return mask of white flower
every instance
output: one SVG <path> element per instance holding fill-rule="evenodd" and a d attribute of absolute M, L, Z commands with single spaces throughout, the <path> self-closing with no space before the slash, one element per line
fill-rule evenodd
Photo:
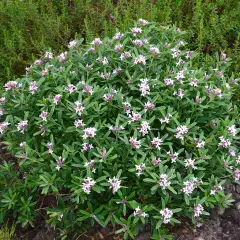
<path fill-rule="evenodd" d="M 188 129 L 185 125 L 181 125 L 179 126 L 178 126 L 175 133 L 175 137 L 178 139 L 179 139 L 183 140 L 184 138 L 184 136 L 187 132 L 188 134 Z"/>
<path fill-rule="evenodd" d="M 235 125 L 230 126 L 232 127 L 228 126 L 227 127 L 228 133 L 232 136 L 236 136 L 237 130 L 235 126 Z"/>
<path fill-rule="evenodd" d="M 142 31 L 142 29 L 138 27 L 135 27 L 131 29 L 133 36 L 135 36 L 141 33 Z"/>
<path fill-rule="evenodd" d="M 84 179 L 82 184 L 82 188 L 85 193 L 90 194 L 92 188 L 95 184 L 96 182 L 90 177 Z"/>
<path fill-rule="evenodd" d="M 31 94 L 35 94 L 38 89 L 38 86 L 36 81 L 34 81 L 30 83 L 29 90 L 31 93 Z"/>
<path fill-rule="evenodd" d="M 165 123 L 169 123 L 169 121 L 172 116 L 171 114 L 167 114 L 165 117 L 160 119 L 161 124 Z"/>
<path fill-rule="evenodd" d="M 145 163 L 141 163 L 140 165 L 135 165 L 136 170 L 137 172 L 137 176 L 140 176 L 143 172 L 143 171 L 145 168 Z"/>
<path fill-rule="evenodd" d="M 24 121 L 20 121 L 17 126 L 18 131 L 22 133 L 24 133 L 25 130 L 28 126 L 28 120 L 22 120 Z"/>
<path fill-rule="evenodd" d="M 141 18 L 137 21 L 142 25 L 147 25 L 149 22 L 148 21 Z"/>
<path fill-rule="evenodd" d="M 158 184 L 163 188 L 161 189 L 165 189 L 170 186 L 170 182 L 168 180 L 168 175 L 166 174 L 161 174 L 160 177 L 159 182 L 158 180 Z"/>
<path fill-rule="evenodd" d="M 96 134 L 97 129 L 93 127 L 89 127 L 91 128 L 87 128 L 83 130 L 84 132 L 83 139 L 92 138 L 93 138 L 97 135 Z"/>
<path fill-rule="evenodd" d="M 123 34 L 119 32 L 115 34 L 113 38 L 115 40 L 121 40 L 124 35 L 125 34 Z"/>
<path fill-rule="evenodd" d="M 137 138 L 130 137 L 129 142 L 131 144 L 132 148 L 137 149 L 139 149 L 141 147 L 141 143 L 140 140 L 135 139 Z"/>
<path fill-rule="evenodd" d="M 146 65 L 146 57 L 142 55 L 137 56 L 134 60 L 134 65 L 138 64 L 142 65 Z"/>
<path fill-rule="evenodd" d="M 42 117 L 42 120 L 47 122 L 47 118 L 49 114 L 48 112 L 43 111 L 39 116 L 41 119 Z"/>
<path fill-rule="evenodd" d="M 75 119 L 74 124 L 76 128 L 81 128 L 85 126 L 85 123 L 84 125 L 83 120 L 76 120 Z"/>
<path fill-rule="evenodd" d="M 171 218 L 173 214 L 173 212 L 167 208 L 163 209 L 160 211 L 161 216 L 162 214 L 163 219 L 163 223 L 165 224 L 169 223 Z"/>
<path fill-rule="evenodd" d="M 204 209 L 201 204 L 197 204 L 199 205 L 194 205 L 194 216 L 197 217 L 198 217 L 203 213 Z"/>
<path fill-rule="evenodd" d="M 76 40 L 72 40 L 74 41 L 70 41 L 68 45 L 68 48 L 74 48 L 78 43 L 78 41 Z"/>
<path fill-rule="evenodd" d="M 199 139 L 195 138 L 195 141 L 196 147 L 201 149 L 204 148 L 205 144 L 205 141 L 203 141 Z"/>
<path fill-rule="evenodd" d="M 139 206 L 135 209 L 134 214 L 134 216 L 143 217 L 147 217 L 148 215 L 139 208 Z"/>
<path fill-rule="evenodd" d="M 147 121 L 143 121 L 141 124 L 140 132 L 144 135 L 143 136 L 147 134 L 151 129 L 151 128 L 148 122 Z"/>
<path fill-rule="evenodd" d="M 156 137 L 152 139 L 154 140 L 151 141 L 151 144 L 159 150 L 161 149 L 160 145 L 161 146 L 163 142 L 163 140 L 157 137 Z"/>
<path fill-rule="evenodd" d="M 60 94 L 58 94 L 54 96 L 53 101 L 54 104 L 58 104 L 59 101 L 61 101 L 62 95 Z"/>
<path fill-rule="evenodd" d="M 224 148 L 227 148 L 231 146 L 231 143 L 229 139 L 225 139 L 223 136 L 219 137 L 220 141 L 220 143 L 218 145 Z"/>
<path fill-rule="evenodd" d="M 51 52 L 46 52 L 44 56 L 45 59 L 52 59 L 53 57 L 53 53 Z"/>
<path fill-rule="evenodd" d="M 98 46 L 102 45 L 102 40 L 101 42 L 100 38 L 95 38 L 91 43 L 91 45 Z"/>
<path fill-rule="evenodd" d="M 0 132 L 1 134 L 5 131 L 3 130 L 6 130 L 9 124 L 8 122 L 2 122 L 4 123 L 0 123 Z"/>
<path fill-rule="evenodd" d="M 119 178 L 114 177 L 111 179 L 110 177 L 108 181 L 111 185 L 110 184 L 110 189 L 112 189 L 113 193 L 117 192 L 121 187 L 120 183 L 121 185 L 121 180 L 117 179 Z"/>
<path fill-rule="evenodd" d="M 188 159 L 185 159 L 184 161 L 186 169 L 187 168 L 197 169 L 197 167 L 195 165 L 195 159 L 190 159 L 192 158 Z"/>
<path fill-rule="evenodd" d="M 141 93 L 141 96 L 149 95 L 150 93 L 150 88 L 148 82 L 150 80 L 146 79 L 140 79 L 141 83 L 139 84 Z"/>
<path fill-rule="evenodd" d="M 128 51 L 126 51 L 122 53 L 120 57 L 121 60 L 126 59 L 130 57 L 131 57 L 131 53 Z"/>
<path fill-rule="evenodd" d="M 176 162 L 177 159 L 179 154 L 177 152 L 171 153 L 170 151 L 166 153 L 169 155 L 169 156 L 172 162 L 172 163 Z"/>
<path fill-rule="evenodd" d="M 75 107 L 74 108 L 77 114 L 80 116 L 82 115 L 83 111 L 85 108 L 81 102 L 77 101 L 73 104 L 75 104 Z"/>

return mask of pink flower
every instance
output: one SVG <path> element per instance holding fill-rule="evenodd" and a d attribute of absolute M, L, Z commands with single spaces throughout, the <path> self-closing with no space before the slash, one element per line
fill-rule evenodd
<path fill-rule="evenodd" d="M 161 146 L 163 142 L 163 140 L 157 137 L 153 138 L 153 140 L 151 142 L 151 143 L 156 149 L 160 150 L 161 149 L 160 145 Z"/>
<path fill-rule="evenodd" d="M 197 217 L 198 217 L 203 213 L 204 209 L 201 204 L 195 205 L 194 203 L 194 216 Z"/>
<path fill-rule="evenodd" d="M 168 175 L 166 174 L 161 174 L 160 177 L 159 182 L 158 180 L 158 184 L 163 188 L 161 189 L 165 189 L 170 186 L 170 182 L 168 180 Z"/>
<path fill-rule="evenodd" d="M 35 94 L 38 89 L 38 85 L 36 81 L 34 81 L 30 83 L 29 90 L 31 93 L 31 94 Z"/>
<path fill-rule="evenodd" d="M 123 45 L 121 44 L 117 44 L 114 49 L 116 52 L 120 52 L 123 47 Z"/>
<path fill-rule="evenodd" d="M 142 29 L 138 27 L 135 27 L 131 29 L 133 36 L 136 36 L 142 32 Z"/>
<path fill-rule="evenodd" d="M 162 214 L 163 219 L 163 223 L 166 224 L 170 222 L 172 215 L 173 217 L 173 212 L 167 208 L 163 209 L 160 211 L 161 216 Z"/>
<path fill-rule="evenodd" d="M 196 147 L 201 149 L 204 148 L 205 144 L 205 141 L 203 141 L 199 139 L 195 138 L 195 141 Z"/>
<path fill-rule="evenodd" d="M 229 139 L 225 139 L 223 136 L 219 137 L 220 141 L 220 143 L 218 145 L 224 148 L 227 148 L 231 146 L 231 143 Z"/>
<path fill-rule="evenodd" d="M 107 65 L 108 64 L 108 60 L 105 56 L 104 58 L 97 58 L 96 60 L 103 65 Z"/>
<path fill-rule="evenodd" d="M 84 132 L 83 139 L 92 138 L 93 138 L 97 135 L 96 134 L 97 129 L 93 127 L 89 127 L 91 128 L 87 128 L 83 130 Z"/>
<path fill-rule="evenodd" d="M 42 60 L 40 59 L 34 61 L 34 65 L 38 65 L 42 64 Z"/>
<path fill-rule="evenodd" d="M 150 45 L 149 51 L 150 49 L 151 54 L 156 55 L 158 55 L 160 52 L 159 48 L 151 46 Z"/>
<path fill-rule="evenodd" d="M 83 120 L 76 120 L 75 119 L 74 124 L 76 128 L 81 128 L 85 126 L 85 123 L 84 125 Z"/>
<path fill-rule="evenodd" d="M 73 40 L 69 42 L 68 47 L 69 48 L 74 48 L 76 45 L 77 47 L 77 45 L 79 41 L 75 40 Z"/>
<path fill-rule="evenodd" d="M 184 135 L 188 133 L 188 129 L 185 125 L 182 125 L 178 126 L 175 133 L 175 137 L 178 139 L 184 140 L 182 139 L 184 139 Z"/>
<path fill-rule="evenodd" d="M 151 129 L 151 128 L 148 122 L 146 121 L 144 121 L 141 123 L 141 127 L 139 132 L 142 133 L 143 136 L 147 134 Z"/>
<path fill-rule="evenodd" d="M 122 53 L 120 57 L 121 60 L 126 59 L 131 57 L 131 53 L 128 51 L 126 51 Z"/>
<path fill-rule="evenodd" d="M 140 79 L 141 83 L 140 85 L 139 83 L 141 94 L 141 96 L 149 95 L 150 93 L 150 88 L 148 82 L 150 81 L 147 79 Z"/>
<path fill-rule="evenodd" d="M 127 102 L 123 102 L 124 112 L 128 114 L 130 114 L 131 110 L 131 104 Z"/>
<path fill-rule="evenodd" d="M 147 112 L 149 110 L 153 110 L 155 106 L 154 104 L 153 104 L 149 101 L 145 103 L 144 106 L 144 111 Z"/>
<path fill-rule="evenodd" d="M 113 96 L 115 95 L 112 94 L 104 94 L 103 99 L 104 97 L 104 101 L 109 102 L 113 100 Z"/>
<path fill-rule="evenodd" d="M 134 121 L 139 121 L 141 118 L 141 114 L 140 113 L 136 113 L 132 112 L 132 113 L 128 115 L 130 119 L 128 122 L 129 123 L 136 122 Z"/>
<path fill-rule="evenodd" d="M 49 142 L 48 144 L 47 142 L 48 153 L 52 154 L 54 149 L 53 147 L 53 143 Z"/>
<path fill-rule="evenodd" d="M 110 184 L 110 189 L 112 189 L 113 193 L 116 193 L 121 187 L 120 183 L 121 185 L 121 180 L 117 179 L 119 178 L 114 177 L 111 179 L 110 177 L 108 181 Z"/>
<path fill-rule="evenodd" d="M 125 34 L 123 34 L 119 32 L 115 34 L 113 38 L 115 40 L 121 40 L 124 35 Z"/>
<path fill-rule="evenodd" d="M 142 55 L 138 55 L 140 56 L 135 57 L 134 61 L 134 65 L 138 64 L 142 65 L 146 65 L 146 57 Z"/>
<path fill-rule="evenodd" d="M 2 122 L 4 123 L 0 123 L 0 133 L 2 134 L 7 128 L 9 124 L 8 122 Z"/>
<path fill-rule="evenodd" d="M 139 149 L 141 147 L 141 143 L 140 140 L 135 139 L 137 138 L 130 137 L 129 142 L 131 144 L 132 148 L 137 149 Z"/>
<path fill-rule="evenodd" d="M 153 160 L 152 159 L 152 163 L 154 166 L 159 165 L 157 164 L 161 162 L 160 158 L 157 159 L 155 156 Z"/>
<path fill-rule="evenodd" d="M 138 23 L 144 26 L 148 24 L 149 22 L 148 21 L 141 18 L 138 20 Z"/>
<path fill-rule="evenodd" d="M 240 179 L 240 173 L 239 169 L 236 168 L 233 173 L 233 175 L 235 179 L 235 181 L 239 181 Z"/>
<path fill-rule="evenodd" d="M 54 104 L 58 104 L 59 101 L 61 101 L 62 95 L 60 94 L 58 94 L 54 96 L 53 101 Z"/>
<path fill-rule="evenodd" d="M 135 209 L 134 214 L 134 216 L 140 217 L 144 217 L 144 218 L 148 216 L 148 215 L 139 208 L 139 206 Z"/>
<path fill-rule="evenodd" d="M 46 52 L 44 56 L 45 59 L 52 59 L 53 57 L 53 53 L 51 52 Z"/>
<path fill-rule="evenodd" d="M 84 179 L 82 184 L 82 188 L 85 193 L 90 194 L 92 188 L 95 184 L 96 182 L 90 177 Z"/>
<path fill-rule="evenodd" d="M 179 87 L 178 91 L 174 91 L 174 94 L 172 95 L 179 97 L 181 100 L 183 98 L 184 94 L 184 90 L 180 88 Z"/>
<path fill-rule="evenodd" d="M 85 108 L 81 102 L 77 101 L 73 104 L 75 104 L 75 107 L 74 108 L 77 114 L 80 116 L 82 115 L 83 111 Z"/>
<path fill-rule="evenodd" d="M 143 172 L 143 171 L 145 168 L 145 163 L 141 163 L 140 165 L 135 165 L 135 166 L 137 173 L 136 172 L 137 176 L 140 176 Z"/>
<path fill-rule="evenodd" d="M 201 104 L 201 99 L 197 96 L 196 95 L 196 100 L 195 100 L 197 104 Z"/>
<path fill-rule="evenodd" d="M 168 78 L 164 79 L 164 81 L 165 85 L 170 86 L 172 86 L 174 84 L 174 80 L 170 79 L 171 78 Z"/>
<path fill-rule="evenodd" d="M 90 150 L 93 149 L 93 145 L 88 143 L 83 143 L 82 146 L 81 152 L 85 152 Z"/>
<path fill-rule="evenodd" d="M 171 153 L 169 150 L 167 153 L 170 158 L 172 162 L 172 163 L 176 162 L 177 159 L 179 154 L 177 152 Z"/>
<path fill-rule="evenodd" d="M 71 94 L 77 90 L 76 86 L 72 84 L 69 84 L 66 88 L 65 86 L 65 91 L 69 92 Z"/>
<path fill-rule="evenodd" d="M 229 135 L 234 136 L 236 136 L 237 132 L 237 130 L 235 126 L 235 125 L 230 126 L 232 127 L 228 126 L 227 127 L 227 128 Z"/>
<path fill-rule="evenodd" d="M 66 52 L 62 53 L 58 56 L 57 57 L 60 63 L 61 62 L 62 62 L 66 60 L 67 58 L 67 52 L 65 51 Z"/>
<path fill-rule="evenodd" d="M 162 125 L 164 123 L 169 123 L 170 119 L 172 116 L 171 114 L 167 114 L 164 118 L 159 119 Z"/>
<path fill-rule="evenodd" d="M 195 165 L 195 159 L 191 159 L 190 157 L 190 159 L 186 159 L 184 160 L 185 166 L 186 168 L 197 169 L 197 167 Z"/>
<path fill-rule="evenodd" d="M 83 90 L 82 91 L 88 94 L 92 95 L 94 93 L 93 88 L 94 87 L 90 87 L 92 86 L 86 85 L 86 84 L 83 80 L 82 82 Z"/>
<path fill-rule="evenodd" d="M 46 67 L 41 73 L 42 76 L 46 76 L 48 73 L 48 69 Z"/>
<path fill-rule="evenodd" d="M 21 131 L 19 132 L 24 133 L 25 130 L 28 126 L 28 120 L 22 120 L 24 121 L 20 121 L 17 126 L 18 131 Z"/>
<path fill-rule="evenodd" d="M 43 121 L 47 121 L 47 118 L 49 114 L 50 113 L 44 111 L 39 115 L 40 119 L 41 117 Z"/>
<path fill-rule="evenodd" d="M 6 91 L 10 91 L 18 89 L 20 87 L 18 83 L 15 81 L 11 81 L 7 82 L 4 86 L 4 87 Z"/>
<path fill-rule="evenodd" d="M 62 156 L 58 157 L 58 161 L 57 159 L 56 161 L 57 164 L 56 169 L 59 171 L 63 164 L 65 160 L 61 158 L 63 157 L 60 157 Z"/>
<path fill-rule="evenodd" d="M 102 45 L 102 40 L 101 42 L 100 38 L 95 38 L 91 43 L 91 45 L 98 46 Z"/>
<path fill-rule="evenodd" d="M 5 104 L 6 102 L 6 97 L 1 97 L 0 100 L 0 104 Z"/>

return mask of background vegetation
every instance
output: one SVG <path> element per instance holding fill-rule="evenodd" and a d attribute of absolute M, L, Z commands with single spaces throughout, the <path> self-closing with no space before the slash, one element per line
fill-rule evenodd
<path fill-rule="evenodd" d="M 94 36 L 109 36 L 114 33 L 116 27 L 122 30 L 127 29 L 132 22 L 141 17 L 159 22 L 163 24 L 177 24 L 180 28 L 190 30 L 187 37 L 192 46 L 189 46 L 193 49 L 201 49 L 203 53 L 212 54 L 216 51 L 225 51 L 234 61 L 233 70 L 239 71 L 240 55 L 240 1 L 234 0 L 121 0 L 21 0 L 1 0 L 0 5 L 0 81 L 3 82 L 17 77 L 24 73 L 25 66 L 31 62 L 33 58 L 37 58 L 46 50 L 50 47 L 54 53 L 58 53 L 65 48 L 68 42 L 78 36 L 83 36 L 87 42 Z"/>

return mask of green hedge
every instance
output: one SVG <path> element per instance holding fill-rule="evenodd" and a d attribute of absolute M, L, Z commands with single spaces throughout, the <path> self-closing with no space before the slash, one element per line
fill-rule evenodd
<path fill-rule="evenodd" d="M 165 24 L 174 23 L 184 29 L 190 30 L 188 37 L 193 48 L 200 48 L 206 53 L 211 54 L 216 51 L 226 51 L 235 61 L 234 70 L 238 71 L 238 65 L 240 61 L 240 1 L 232 0 L 133 0 L 34 0 L 1 0 L 0 6 L 0 81 L 4 82 L 24 73 L 24 68 L 33 58 L 37 58 L 46 50 L 50 47 L 54 53 L 58 53 L 63 50 L 69 41 L 77 36 L 83 36 L 87 41 L 94 36 L 111 36 L 117 27 L 124 30 L 135 20 L 141 17 L 149 20 L 153 20 Z"/>

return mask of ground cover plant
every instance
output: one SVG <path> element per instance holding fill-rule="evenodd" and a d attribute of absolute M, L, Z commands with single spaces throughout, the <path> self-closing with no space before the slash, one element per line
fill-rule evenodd
<path fill-rule="evenodd" d="M 175 24 L 179 26 L 183 29 L 189 30 L 189 34 L 186 37 L 192 49 L 199 49 L 208 54 L 212 55 L 216 51 L 220 52 L 225 51 L 235 61 L 231 68 L 235 71 L 239 71 L 240 15 L 240 2 L 235 0 L 217 0 L 213 1 L 207 0 L 179 0 L 175 1 L 163 0 L 133 0 L 129 1 L 125 0 L 47 0 L 26 0 L 22 1 L 2 0 L 0 3 L 0 74 L 0 80 L 2 83 L 24 74 L 24 68 L 31 62 L 33 58 L 37 58 L 51 46 L 53 53 L 58 54 L 66 48 L 69 41 L 79 35 L 83 37 L 87 43 L 95 36 L 99 36 L 103 37 L 112 35 L 117 27 L 122 31 L 126 31 L 134 21 L 144 15 L 147 20 L 156 21 L 162 24 Z"/>
<path fill-rule="evenodd" d="M 153 240 L 166 237 L 168 226 L 178 224 L 183 219 L 191 219 L 193 223 L 199 223 L 213 206 L 226 207 L 232 203 L 231 195 L 224 195 L 223 183 L 227 180 L 239 182 L 240 178 L 239 168 L 240 158 L 237 150 L 239 114 L 231 99 L 233 86 L 238 84 L 237 76 L 227 74 L 232 61 L 222 52 L 210 66 L 195 64 L 198 53 L 189 50 L 187 43 L 183 41 L 184 31 L 174 26 L 164 26 L 141 19 L 125 32 L 116 31 L 112 38 L 94 38 L 88 45 L 83 44 L 83 39 L 71 41 L 68 45 L 69 50 L 55 57 L 50 50 L 28 68 L 25 76 L 5 84 L 1 96 L 1 118 L 0 131 L 6 145 L 16 158 L 16 162 L 4 161 L 0 167 L 1 187 L 0 215 L 2 222 L 10 213 L 22 226 L 34 225 L 34 218 L 41 213 L 50 225 L 59 230 L 59 236 L 66 238 L 71 231 L 83 232 L 91 225 L 97 223 L 103 226 L 110 224 L 116 227 L 116 234 L 121 234 L 125 239 L 134 238 L 140 225 L 151 223 Z M 54 203 L 46 208 L 39 207 L 39 200 L 50 196 L 54 197 Z"/>

